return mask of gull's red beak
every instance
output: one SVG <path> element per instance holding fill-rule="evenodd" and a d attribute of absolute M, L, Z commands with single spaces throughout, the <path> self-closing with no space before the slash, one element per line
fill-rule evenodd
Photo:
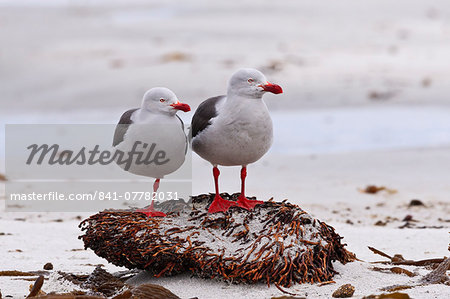
<path fill-rule="evenodd" d="M 183 112 L 187 112 L 191 110 L 190 106 L 187 104 L 179 102 L 176 102 L 176 103 L 169 105 L 171 106 L 175 109 L 183 111 Z"/>
<path fill-rule="evenodd" d="M 260 87 L 262 87 L 264 91 L 270 92 L 275 94 L 279 94 L 283 92 L 282 88 L 279 85 L 270 83 L 268 81 L 268 83 L 264 85 L 260 85 Z"/>

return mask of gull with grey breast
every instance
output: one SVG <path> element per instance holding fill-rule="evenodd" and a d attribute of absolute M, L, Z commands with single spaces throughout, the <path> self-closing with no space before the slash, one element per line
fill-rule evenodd
<path fill-rule="evenodd" d="M 226 95 L 209 98 L 200 104 L 193 117 L 191 125 L 192 143 L 192 149 L 199 155 L 213 165 L 213 173 L 215 184 L 215 197 L 208 210 L 211 213 L 227 211 L 230 206 L 237 205 L 248 210 L 253 209 L 255 205 L 262 203 L 262 201 L 247 199 L 245 195 L 245 179 L 247 174 L 246 169 L 247 165 L 256 162 L 268 151 L 272 143 L 273 137 L 272 121 L 267 107 L 262 98 L 267 91 L 278 95 L 283 92 L 280 86 L 268 82 L 265 76 L 258 70 L 246 68 L 235 72 L 229 81 Z M 222 198 L 219 193 L 218 180 L 220 173 L 217 165 L 228 166 L 241 166 L 241 192 L 237 202 L 229 201 Z"/>
<path fill-rule="evenodd" d="M 137 157 L 133 157 L 133 162 L 127 170 L 124 164 L 118 164 L 127 171 L 138 175 L 155 178 L 153 189 L 154 194 L 157 192 L 161 178 L 179 169 L 184 162 L 188 144 L 183 122 L 176 114 L 180 110 L 184 112 L 190 111 L 189 105 L 180 102 L 177 97 L 171 90 L 161 87 L 156 87 L 147 91 L 144 96 L 140 108 L 132 109 L 125 112 L 122 116 L 116 128 L 113 141 L 113 145 L 115 149 L 125 153 L 129 153 L 138 150 L 142 152 L 149 151 L 149 148 L 156 147 L 164 155 L 163 159 L 163 163 L 137 163 Z M 159 216 L 164 217 L 165 213 L 154 210 L 154 199 L 149 208 L 137 210 L 151 217 Z"/>

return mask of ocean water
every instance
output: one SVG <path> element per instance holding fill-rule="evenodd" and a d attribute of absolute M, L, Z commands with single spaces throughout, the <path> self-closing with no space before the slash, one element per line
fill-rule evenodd
<path fill-rule="evenodd" d="M 405 149 L 412 148 L 445 147 L 450 146 L 450 108 L 436 107 L 363 107 L 359 108 L 346 108 L 272 113 L 274 128 L 274 143 L 272 149 L 272 153 L 289 154 L 339 153 L 346 152 Z"/>
<path fill-rule="evenodd" d="M 271 150 L 272 154 L 301 155 L 336 153 L 346 153 L 368 151 L 422 148 L 450 147 L 450 108 L 435 107 L 359 107 L 357 108 L 345 108 L 271 112 L 274 126 L 274 142 Z M 5 139 L 4 124 L 39 124 L 64 123 L 115 124 L 122 112 L 114 110 L 108 111 L 80 111 L 68 114 L 16 114 L 0 115 L 0 141 Z M 0 171 L 4 166 L 4 150 L 5 142 L 0 142 Z M 186 123 L 190 123 L 193 112 L 180 115 Z"/>

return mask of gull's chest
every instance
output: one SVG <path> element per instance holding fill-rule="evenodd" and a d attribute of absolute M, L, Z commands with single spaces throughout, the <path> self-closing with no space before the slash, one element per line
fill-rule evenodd
<path fill-rule="evenodd" d="M 255 99 L 254 102 L 248 101 L 242 101 L 242 105 L 236 101 L 230 103 L 226 103 L 218 107 L 218 116 L 212 119 L 210 126 L 207 127 L 205 131 L 196 136 L 193 141 L 192 146 L 195 152 L 208 161 L 215 165 L 233 166 L 234 165 L 247 165 L 256 161 L 262 157 L 269 149 L 272 143 L 273 136 L 272 123 L 268 110 L 264 103 Z"/>
<path fill-rule="evenodd" d="M 125 153 L 132 152 L 138 153 L 132 156 L 133 162 L 128 170 L 129 172 L 140 175 L 157 178 L 161 178 L 168 174 L 173 172 L 179 168 L 183 163 L 185 159 L 185 152 L 187 144 L 186 136 L 182 128 L 181 123 L 177 118 L 151 117 L 138 119 L 138 123 L 130 125 L 124 137 L 124 141 L 116 146 L 116 149 Z M 162 160 L 167 161 L 161 165 L 154 163 L 137 163 L 138 157 L 150 157 L 152 153 L 159 153 L 163 156 Z"/>
<path fill-rule="evenodd" d="M 221 135 L 229 142 L 231 147 L 235 146 L 240 147 L 257 146 L 263 146 L 266 144 L 271 144 L 273 131 L 272 126 L 272 121 L 266 107 L 248 107 L 231 111 L 223 115 L 218 121 L 218 127 L 222 131 Z"/>

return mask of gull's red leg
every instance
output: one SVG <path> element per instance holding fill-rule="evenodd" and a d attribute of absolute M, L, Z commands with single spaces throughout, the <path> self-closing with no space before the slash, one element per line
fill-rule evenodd
<path fill-rule="evenodd" d="M 156 179 L 153 185 L 153 192 L 156 193 L 159 188 L 160 180 L 161 179 Z"/>
<path fill-rule="evenodd" d="M 150 207 L 136 210 L 136 212 L 140 212 L 143 213 L 149 217 L 165 217 L 166 215 L 166 214 L 160 211 L 156 211 L 154 208 L 154 200 L 153 198 Z M 153 185 L 153 189 L 154 195 L 155 196 L 157 191 L 159 187 L 160 179 L 156 179 Z"/>
<path fill-rule="evenodd" d="M 245 208 L 245 209 L 249 210 L 253 209 L 256 205 L 264 203 L 262 202 L 264 201 L 254 200 L 250 200 L 246 198 L 245 193 L 245 179 L 247 175 L 246 168 L 246 166 L 242 166 L 241 173 L 241 194 L 239 195 L 237 203 L 239 207 Z"/>
<path fill-rule="evenodd" d="M 219 191 L 218 182 L 218 178 L 220 174 L 220 172 L 216 165 L 213 168 L 213 173 L 215 184 L 215 197 L 208 210 L 209 213 L 224 212 L 225 212 L 232 206 L 236 205 L 236 202 L 223 199 L 220 195 Z"/>

